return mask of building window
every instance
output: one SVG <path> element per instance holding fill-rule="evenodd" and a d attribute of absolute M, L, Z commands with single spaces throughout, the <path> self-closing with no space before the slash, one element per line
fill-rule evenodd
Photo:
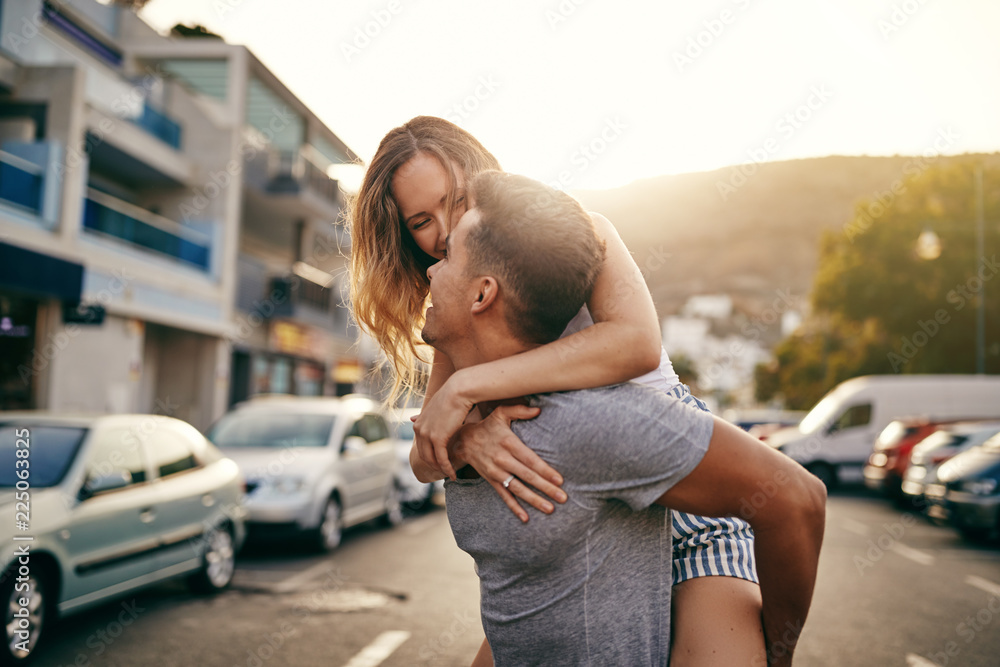
<path fill-rule="evenodd" d="M 295 369 L 295 394 L 302 396 L 319 396 L 323 394 L 323 386 L 324 372 L 322 367 L 316 364 L 301 360 L 296 362 Z"/>

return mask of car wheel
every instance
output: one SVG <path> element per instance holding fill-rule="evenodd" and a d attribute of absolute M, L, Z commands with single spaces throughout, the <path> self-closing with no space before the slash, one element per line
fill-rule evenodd
<path fill-rule="evenodd" d="M 830 490 L 836 487 L 838 481 L 836 471 L 831 465 L 824 463 L 813 463 L 806 466 L 807 470 L 823 482 L 827 489 Z"/>
<path fill-rule="evenodd" d="M 0 665 L 26 665 L 32 661 L 47 634 L 49 624 L 54 621 L 53 606 L 48 598 L 49 594 L 48 580 L 39 573 L 32 571 L 25 581 L 18 582 L 12 569 L 0 588 L 0 600 L 5 601 L 5 648 L 0 654 Z M 27 584 L 27 589 L 15 591 L 15 583 Z M 26 606 L 21 605 L 22 598 L 28 602 Z"/>
<path fill-rule="evenodd" d="M 394 481 L 390 486 L 387 492 L 387 496 L 385 506 L 385 512 L 382 517 L 382 523 L 389 527 L 399 526 L 404 520 L 403 508 L 401 498 L 401 491 L 398 482 Z"/>
<path fill-rule="evenodd" d="M 315 546 L 322 552 L 330 552 L 337 548 L 341 542 L 343 529 L 341 506 L 336 498 L 331 497 L 327 501 L 322 514 L 320 524 L 315 532 L 314 538 Z"/>
<path fill-rule="evenodd" d="M 191 587 L 197 591 L 205 593 L 214 593 L 225 589 L 231 584 L 235 571 L 235 548 L 233 536 L 231 530 L 225 526 L 220 526 L 212 529 L 203 536 L 205 551 L 202 558 L 202 568 L 189 581 Z"/>

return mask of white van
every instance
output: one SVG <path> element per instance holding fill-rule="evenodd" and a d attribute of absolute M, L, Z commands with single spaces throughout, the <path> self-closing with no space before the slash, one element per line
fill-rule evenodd
<path fill-rule="evenodd" d="M 843 382 L 828 393 L 806 416 L 798 426 L 779 430 L 770 436 L 767 443 L 800 463 L 831 487 L 838 482 L 862 481 L 862 470 L 878 434 L 893 420 L 906 417 L 927 417 L 933 419 L 1000 417 L 1000 376 L 976 375 L 880 375 L 858 377 Z"/>

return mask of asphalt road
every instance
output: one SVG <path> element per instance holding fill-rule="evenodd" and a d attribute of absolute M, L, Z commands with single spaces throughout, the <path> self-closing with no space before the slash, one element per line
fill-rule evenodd
<path fill-rule="evenodd" d="M 38 665 L 61 665 L 253 667 L 329 665 L 355 667 L 469 664 L 483 637 L 478 615 L 478 587 L 470 558 L 456 548 L 443 509 L 438 508 L 393 530 L 364 527 L 348 532 L 345 543 L 331 556 L 316 556 L 299 544 L 253 545 L 241 555 L 233 589 L 210 599 L 192 595 L 181 582 L 166 584 L 63 621 L 55 633 L 56 643 L 39 656 Z M 798 653 L 797 665 L 907 666 L 958 665 L 997 667 L 1000 660 L 1000 546 L 970 546 L 948 528 L 935 526 L 860 490 L 830 495 L 827 532 L 814 604 Z"/>

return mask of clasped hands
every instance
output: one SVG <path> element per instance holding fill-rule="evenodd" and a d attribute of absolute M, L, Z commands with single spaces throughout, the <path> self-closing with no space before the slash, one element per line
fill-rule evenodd
<path fill-rule="evenodd" d="M 424 405 L 420 414 L 413 418 L 415 435 L 414 446 L 422 460 L 447 478 L 456 479 L 456 469 L 469 465 L 492 486 L 510 510 L 523 522 L 528 522 L 528 515 L 517 499 L 545 513 L 554 512 L 554 506 L 549 499 L 562 503 L 568 498 L 561 488 L 564 479 L 513 433 L 510 427 L 511 421 L 534 419 L 541 409 L 526 405 L 523 401 L 498 404 L 483 418 L 479 407 L 465 399 L 446 382 Z M 504 483 L 512 474 L 514 478 L 505 488 Z"/>

